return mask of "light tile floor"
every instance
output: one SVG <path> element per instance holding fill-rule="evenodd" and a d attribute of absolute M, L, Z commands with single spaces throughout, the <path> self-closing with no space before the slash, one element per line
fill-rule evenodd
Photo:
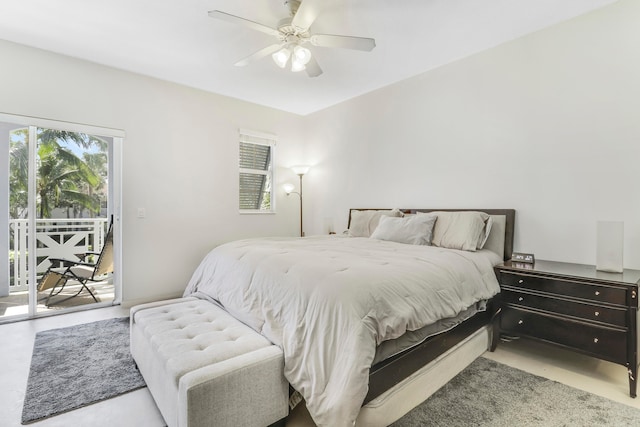
<path fill-rule="evenodd" d="M 500 344 L 494 353 L 484 353 L 486 357 L 511 366 L 579 388 L 640 409 L 640 398 L 634 400 L 628 396 L 628 383 L 625 367 L 579 355 L 560 349 L 524 340 Z M 20 426 L 23 401 L 35 333 L 44 330 L 128 315 L 128 310 L 120 307 L 110 307 L 21 322 L 0 325 L 0 412 L 0 427 Z M 55 426 L 103 427 L 160 427 L 166 425 L 146 388 L 31 424 L 35 427 Z"/>

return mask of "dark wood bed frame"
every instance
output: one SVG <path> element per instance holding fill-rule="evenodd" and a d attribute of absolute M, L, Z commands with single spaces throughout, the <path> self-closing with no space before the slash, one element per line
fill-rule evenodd
<path fill-rule="evenodd" d="M 451 330 L 429 338 L 422 343 L 404 351 L 371 367 L 369 378 L 369 390 L 363 404 L 367 403 L 393 387 L 447 351 L 484 326 L 490 323 L 493 312 L 492 304 L 489 303 L 488 309 L 473 316 Z M 515 214 L 515 210 L 511 209 L 400 209 L 405 213 L 429 212 L 438 211 L 479 211 L 494 215 L 505 215 L 506 219 L 504 249 L 503 260 L 510 259 L 513 249 Z M 380 210 L 378 209 L 350 209 L 349 220 L 350 225 L 352 212 L 362 210 Z"/>

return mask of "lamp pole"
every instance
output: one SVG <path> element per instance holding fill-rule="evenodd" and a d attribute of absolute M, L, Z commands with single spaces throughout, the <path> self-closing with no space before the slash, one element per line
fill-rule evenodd
<path fill-rule="evenodd" d="M 285 184 L 285 190 L 287 194 L 294 193 L 298 194 L 300 201 L 300 237 L 304 237 L 303 222 L 303 198 L 302 194 L 303 176 L 309 171 L 309 166 L 299 165 L 301 166 L 294 166 L 291 168 L 299 177 L 299 192 L 293 192 L 294 186 L 290 184 Z"/>
<path fill-rule="evenodd" d="M 299 189 L 300 189 L 299 193 L 300 201 L 300 237 L 304 237 L 303 224 L 303 204 L 302 191 L 303 191 L 302 187 L 302 183 L 303 175 L 305 174 L 299 173 L 299 178 L 300 184 Z"/>

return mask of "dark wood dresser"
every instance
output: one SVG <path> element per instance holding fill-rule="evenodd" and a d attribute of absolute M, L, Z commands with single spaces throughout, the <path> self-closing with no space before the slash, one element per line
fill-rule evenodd
<path fill-rule="evenodd" d="M 622 273 L 611 273 L 596 271 L 595 266 L 538 260 L 533 265 L 507 262 L 494 267 L 502 290 L 497 298 L 496 313 L 493 320 L 493 336 L 491 351 L 495 350 L 501 333 L 506 336 L 530 338 L 557 345 L 598 358 L 626 366 L 628 370 L 630 392 L 631 398 L 636 396 L 638 364 L 638 289 L 640 281 L 640 270 L 626 270 Z"/>

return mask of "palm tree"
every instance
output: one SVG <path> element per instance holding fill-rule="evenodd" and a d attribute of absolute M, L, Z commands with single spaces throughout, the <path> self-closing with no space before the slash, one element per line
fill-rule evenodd
<path fill-rule="evenodd" d="M 72 207 L 79 210 L 86 209 L 93 213 L 100 212 L 100 200 L 92 192 L 97 188 L 101 188 L 103 181 L 101 177 L 104 166 L 97 175 L 88 164 L 61 143 L 71 143 L 85 149 L 93 146 L 106 152 L 107 143 L 103 139 L 80 133 L 38 128 L 38 177 L 36 190 L 38 197 L 38 217 L 43 218 L 50 217 L 52 209 L 56 207 Z M 27 206 L 28 158 L 27 129 L 15 130 L 10 149 L 10 202 L 11 216 L 17 218 L 25 214 Z M 94 167 L 100 163 L 93 158 Z"/>
<path fill-rule="evenodd" d="M 26 143 L 27 133 L 27 129 L 22 129 L 14 131 L 10 143 L 9 158 L 10 156 L 10 171 L 9 184 L 10 188 L 9 199 L 10 218 L 21 218 L 25 216 L 28 200 L 27 188 L 28 178 L 28 147 Z"/>
<path fill-rule="evenodd" d="M 58 140 L 70 140 L 81 145 L 86 141 L 82 134 L 50 130 L 46 130 L 39 134 L 40 143 L 38 149 L 39 166 L 38 170 L 37 193 L 39 197 L 39 218 L 45 218 L 50 217 L 52 208 L 60 206 L 75 206 L 94 212 L 99 212 L 100 206 L 97 200 L 85 191 L 84 184 L 89 188 L 93 188 L 99 185 L 101 180 L 82 159 L 60 144 Z"/>
<path fill-rule="evenodd" d="M 88 194 L 95 198 L 102 208 L 102 201 L 107 202 L 107 189 L 105 185 L 108 178 L 108 159 L 106 150 L 93 153 L 87 152 L 83 153 L 83 160 L 89 167 L 100 179 L 100 183 L 94 187 L 87 186 L 87 190 Z M 93 212 L 90 213 L 93 217 Z"/>
<path fill-rule="evenodd" d="M 37 193 L 39 197 L 38 204 L 39 218 L 50 218 L 52 208 L 69 204 L 81 206 L 91 211 L 99 211 L 99 206 L 94 198 L 82 191 L 77 182 L 85 182 L 91 186 L 99 184 L 99 178 L 78 158 L 74 154 L 63 148 L 53 149 L 43 145 L 38 151 L 40 160 L 39 175 L 37 182 Z"/>
<path fill-rule="evenodd" d="M 54 141 L 74 142 L 79 147 L 85 149 L 95 147 L 104 152 L 107 150 L 107 142 L 101 138 L 95 136 L 77 132 L 73 132 L 50 129 L 38 128 L 38 136 L 40 143 L 48 143 Z"/>

